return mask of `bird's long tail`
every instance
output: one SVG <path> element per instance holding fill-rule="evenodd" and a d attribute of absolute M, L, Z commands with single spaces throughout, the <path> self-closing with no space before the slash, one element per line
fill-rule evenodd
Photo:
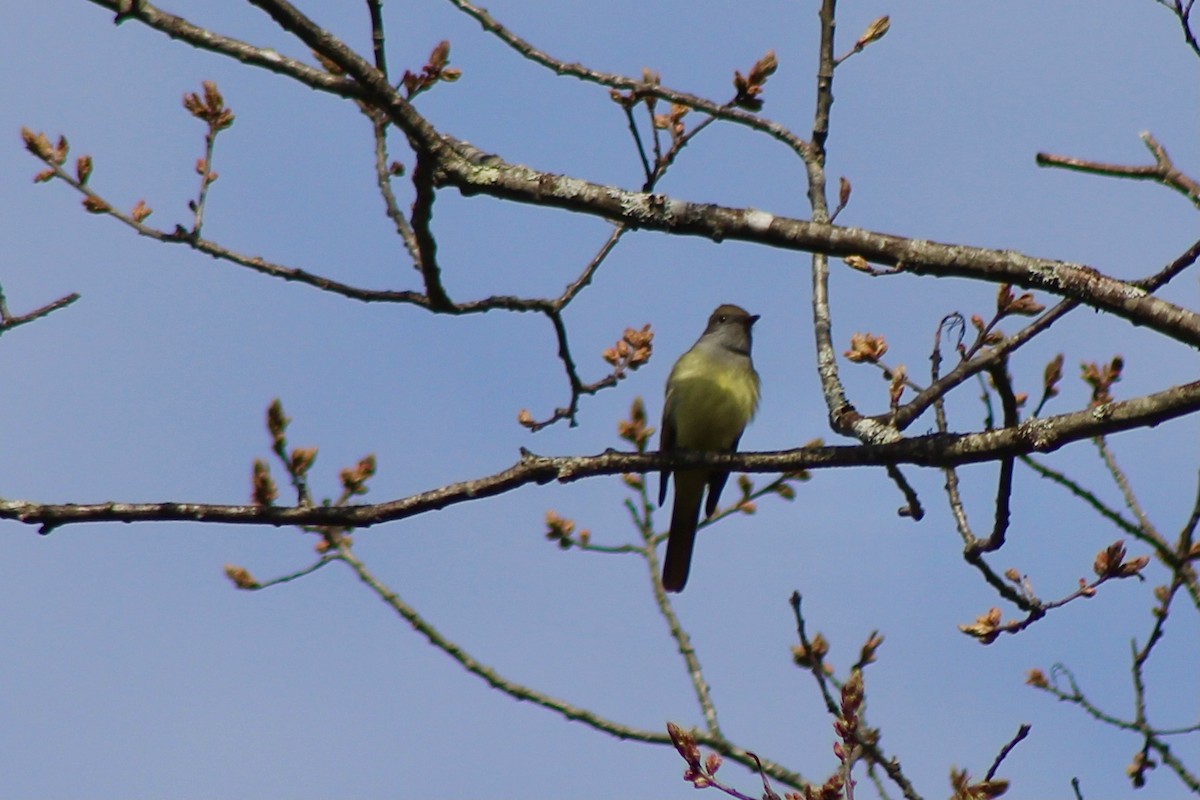
<path fill-rule="evenodd" d="M 700 471 L 680 471 L 675 474 L 675 493 L 670 530 L 664 563 L 662 581 L 664 589 L 669 592 L 681 592 L 687 582 L 706 480 L 705 472 Z"/>

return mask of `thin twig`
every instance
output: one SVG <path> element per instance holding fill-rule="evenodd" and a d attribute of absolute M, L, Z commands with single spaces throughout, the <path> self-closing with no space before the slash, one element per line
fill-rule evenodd
<path fill-rule="evenodd" d="M 2 287 L 0 287 L 0 336 L 8 331 L 46 316 L 55 311 L 70 305 L 80 299 L 80 295 L 76 293 L 71 293 L 24 314 L 16 315 L 11 314 L 7 306 L 7 302 Z"/>
<path fill-rule="evenodd" d="M 315 572 L 331 563 L 341 560 L 339 556 L 333 555 L 324 555 L 312 564 L 297 571 L 258 583 L 251 587 L 245 587 L 246 589 L 256 591 L 287 583 L 304 577 Z"/>
<path fill-rule="evenodd" d="M 1132 282 L 1131 285 L 1150 291 L 1155 291 L 1200 259 L 1200 240 L 1198 240 L 1179 256 L 1154 275 Z"/>
<path fill-rule="evenodd" d="M 630 104 L 622 103 L 622 108 L 627 120 L 628 127 L 634 142 L 643 170 L 645 181 L 645 185 L 648 185 L 652 179 L 652 169 L 635 119 L 633 113 L 633 106 Z"/>
<path fill-rule="evenodd" d="M 616 224 L 609 236 L 576 279 L 566 286 L 564 291 L 553 303 L 554 308 L 561 311 L 578 295 L 581 290 L 590 284 L 600 266 L 629 229 L 625 224 Z"/>
<path fill-rule="evenodd" d="M 336 558 L 349 566 L 362 582 L 432 645 L 448 655 L 468 672 L 482 679 L 492 687 L 514 698 L 530 702 L 556 712 L 568 719 L 580 721 L 595 729 L 623 739 L 669 745 L 669 737 L 660 732 L 626 726 L 528 687 L 509 680 L 473 657 L 461 646 L 445 637 L 411 606 L 373 575 L 351 549 L 343 545 L 338 551 Z"/>
<path fill-rule="evenodd" d="M 655 158 L 655 171 L 660 170 L 664 162 L 661 141 L 661 131 L 655 123 L 655 98 L 651 97 L 645 101 L 645 106 L 649 120 L 652 139 L 652 145 Z M 643 189 L 648 192 L 655 182 L 653 177 L 648 177 Z"/>
<path fill-rule="evenodd" d="M 965 381 L 996 364 L 1040 334 L 1081 304 L 1073 299 L 1064 299 L 1018 332 L 962 361 L 946 374 L 933 380 L 931 384 L 893 414 L 888 416 L 900 430 L 906 429 L 922 415 L 934 401 Z"/>
<path fill-rule="evenodd" d="M 999 768 L 1004 760 L 1019 743 L 1027 737 L 1031 730 L 1032 725 L 1026 724 L 1022 724 L 1013 738 L 1001 750 L 993 762 L 986 774 L 984 780 L 991 781 L 995 776 Z"/>
<path fill-rule="evenodd" d="M 636 489 L 640 508 L 631 501 L 626 502 L 632 521 L 642 540 L 641 546 L 635 549 L 645 560 L 656 607 L 667 624 L 671 637 L 684 661 L 699 707 L 704 718 L 708 735 L 716 740 L 725 740 L 717 719 L 716 705 L 712 699 L 710 687 L 705 677 L 696 652 L 674 609 L 673 605 L 660 580 L 661 564 L 656 551 L 661 540 L 655 533 L 653 520 L 654 508 L 647 489 L 647 484 L 644 477 Z M 646 440 L 638 440 L 639 451 L 644 451 Z"/>
<path fill-rule="evenodd" d="M 1140 534 L 1141 530 L 1136 523 L 1123 517 L 1119 511 L 1108 505 L 1095 494 L 1064 473 L 1048 466 L 1028 455 L 1018 457 L 1020 461 L 1042 477 L 1062 486 L 1075 496 L 1082 500 L 1106 519 L 1130 535 L 1136 536 Z"/>
<path fill-rule="evenodd" d="M 1185 3 L 1181 0 L 1158 0 L 1159 3 L 1173 12 L 1179 21 L 1185 41 L 1197 56 L 1200 56 L 1200 43 L 1191 27 L 1190 20 L 1190 14 L 1195 0 L 1189 0 Z"/>
<path fill-rule="evenodd" d="M 1155 738 L 1150 741 L 1150 746 L 1162 760 L 1164 764 L 1170 768 L 1192 793 L 1200 795 L 1200 776 L 1189 770 L 1183 762 L 1176 757 L 1167 744 L 1159 739 Z"/>
<path fill-rule="evenodd" d="M 1027 596 L 1006 582 L 983 558 L 982 540 L 975 535 L 969 523 L 959 486 L 959 480 L 956 468 L 952 465 L 943 468 L 948 505 L 963 544 L 963 557 L 966 562 L 977 569 L 985 580 L 1003 598 L 1030 614 L 1026 624 L 1033 622 L 1032 615 L 1039 613 L 1040 602 L 1034 597 Z M 946 432 L 947 424 L 943 399 L 939 397 L 934 403 L 938 431 Z M 935 378 L 940 360 L 940 350 L 935 342 L 933 365 Z M 997 527 L 1002 517 L 996 516 Z M 990 417 L 986 427 L 992 428 Z M 1003 482 L 997 490 L 1003 489 Z"/>
<path fill-rule="evenodd" d="M 1182 581 L 1190 596 L 1196 608 L 1200 610 L 1200 584 L 1192 555 L 1195 544 L 1195 533 L 1200 520 L 1200 487 L 1198 487 L 1197 494 L 1191 513 L 1180 532 L 1175 550 L 1179 556 L 1182 563 L 1172 566 L 1175 576 Z"/>
<path fill-rule="evenodd" d="M 491 16 L 486 10 L 466 0 L 448 0 L 455 6 L 478 22 L 484 30 L 494 35 L 522 56 L 561 75 L 566 75 L 612 88 L 649 95 L 761 131 L 790 147 L 796 154 L 804 156 L 807 144 L 784 126 L 739 109 L 722 107 L 704 98 L 620 75 L 593 70 L 574 62 L 568 62 L 552 57 L 518 36 Z"/>
<path fill-rule="evenodd" d="M 615 386 L 627 374 L 618 366 L 608 375 L 592 383 L 583 383 L 579 376 L 575 362 L 570 350 L 568 333 L 562 315 L 559 310 L 552 308 L 544 312 L 553 325 L 558 346 L 558 356 L 567 375 L 570 391 L 568 406 L 556 408 L 549 417 L 541 420 L 525 419 L 521 423 L 531 431 L 535 432 L 564 419 L 568 420 L 570 427 L 578 425 L 576 417 L 580 400 L 585 395 L 593 395 L 603 389 Z"/>
<path fill-rule="evenodd" d="M 597 270 L 619 242 L 628 228 L 623 225 L 615 225 L 609 236 L 576 279 L 566 287 L 562 293 L 542 310 L 553 326 L 558 347 L 558 357 L 564 368 L 568 381 L 570 396 L 567 406 L 556 408 L 549 418 L 524 422 L 525 426 L 535 432 L 564 419 L 568 420 L 571 427 L 577 425 L 576 416 L 582 396 L 595 394 L 603 389 L 616 385 L 624 374 L 616 370 L 595 382 L 586 385 L 580 378 L 574 359 L 571 354 L 568 334 L 562 312 L 584 287 L 590 284 Z"/>
<path fill-rule="evenodd" d="M 376 183 L 385 205 L 385 211 L 395 228 L 411 258 L 416 269 L 420 271 L 420 249 L 412 229 L 399 204 L 391 185 L 393 170 L 388 162 L 387 133 L 389 122 L 387 116 L 372 111 L 369 115 L 373 128 Z"/>
<path fill-rule="evenodd" d="M 911 485 L 896 465 L 887 465 L 886 470 L 888 475 L 901 491 L 905 498 L 906 504 L 898 510 L 898 515 L 918 521 L 922 519 L 925 513 L 915 489 Z"/>
<path fill-rule="evenodd" d="M 1057 167 L 1097 175 L 1153 181 L 1179 192 L 1200 209 L 1200 183 L 1177 169 L 1164 148 L 1149 131 L 1140 134 L 1141 139 L 1153 156 L 1155 163 L 1149 166 L 1130 166 L 1039 152 L 1036 156 L 1036 164 L 1045 167 Z"/>
<path fill-rule="evenodd" d="M 1117 463 L 1115 457 L 1105 437 L 1097 437 L 1094 442 L 1109 473 L 1120 490 L 1126 506 L 1138 521 L 1140 539 L 1160 542 L 1166 548 L 1166 542 L 1147 517 L 1130 484 L 1127 476 Z"/>
<path fill-rule="evenodd" d="M 418 254 L 418 265 L 425 284 L 425 294 L 429 299 L 431 311 L 445 311 L 453 309 L 455 305 L 446 293 L 441 280 L 441 272 L 436 259 L 437 244 L 431 226 L 435 196 L 433 158 L 418 151 L 412 177 L 415 193 L 415 197 L 412 208 L 411 223 Z"/>
<path fill-rule="evenodd" d="M 808 637 L 804 618 L 801 610 L 802 598 L 798 591 L 793 591 L 789 600 L 796 623 L 797 631 L 797 636 L 808 660 L 809 670 L 814 677 L 818 685 L 828 713 L 836 716 L 839 712 L 839 707 L 829 687 L 828 677 L 823 659 L 823 654 L 819 649 L 814 649 L 812 643 Z"/>
<path fill-rule="evenodd" d="M 1137 523 L 1122 516 L 1118 510 L 1107 504 L 1095 494 L 1065 474 L 1036 460 L 1030 455 L 1021 455 L 1018 459 L 1041 476 L 1063 487 L 1125 533 L 1151 546 L 1157 557 L 1173 571 L 1182 569 L 1185 579 L 1185 586 L 1195 606 L 1200 609 L 1200 588 L 1195 579 L 1195 571 L 1188 563 L 1179 561 L 1178 548 L 1173 550 L 1161 537 L 1146 537 Z M 1193 511 L 1193 518 L 1200 523 L 1200 493 Z"/>
<path fill-rule="evenodd" d="M 205 153 L 201 172 L 200 185 L 197 199 L 191 203 L 193 213 L 193 223 L 190 236 L 199 237 L 201 230 L 208 194 L 216 174 L 213 170 L 213 158 L 215 150 L 215 142 L 219 129 L 210 122 L 205 139 Z"/>
<path fill-rule="evenodd" d="M 807 634 L 805 622 L 801 609 L 802 598 L 798 591 L 794 591 L 789 599 L 797 627 L 797 635 L 807 659 L 808 668 L 818 683 L 828 713 L 841 720 L 841 707 L 830 690 L 830 683 L 839 688 L 837 681 L 828 674 L 821 650 L 815 649 Z M 858 744 L 867 763 L 879 765 L 898 788 L 907 800 L 921 800 L 915 789 L 904 773 L 897 758 L 887 756 L 877 742 L 865 741 L 865 737 L 858 737 Z M 848 757 L 840 766 L 845 769 L 845 786 L 850 786 L 849 770 L 852 765 Z M 867 723 L 862 719 L 860 723 L 864 730 Z"/>
<path fill-rule="evenodd" d="M 371 36 L 375 67 L 384 75 L 388 74 L 386 55 L 384 26 L 382 16 L 382 0 L 367 0 L 367 4 L 371 22 Z"/>
<path fill-rule="evenodd" d="M 1194 733 L 1200 730 L 1200 725 L 1170 730 L 1158 730 L 1150 727 L 1144 718 L 1131 721 L 1119 718 L 1101 710 L 1083 694 L 1072 672 L 1064 664 L 1055 664 L 1051 669 L 1051 680 L 1037 687 L 1060 700 L 1077 706 L 1089 716 L 1111 727 L 1139 734 L 1144 737 L 1144 744 L 1156 752 L 1163 761 L 1192 792 L 1200 792 L 1200 779 L 1187 768 L 1171 751 L 1169 746 L 1161 738 L 1165 736 Z M 1058 685 L 1059 676 L 1065 676 L 1069 687 L 1069 692 Z"/>
<path fill-rule="evenodd" d="M 993 530 L 987 539 L 976 543 L 979 552 L 994 552 L 1003 547 L 1010 520 L 1010 514 L 1014 457 L 1001 458 L 994 509 L 994 517 Z M 1017 404 L 1007 371 L 1007 362 L 1003 360 L 989 370 L 1000 398 L 1004 417 L 1003 424 L 1005 428 L 1015 427 L 1019 422 Z"/>
<path fill-rule="evenodd" d="M 555 712 L 567 719 L 581 722 L 594 729 L 621 739 L 668 745 L 672 744 L 669 736 L 660 732 L 623 725 L 593 712 L 510 680 L 474 657 L 458 644 L 448 639 L 413 608 L 371 573 L 349 547 L 341 545 L 337 557 L 351 568 L 362 582 L 432 645 L 448 655 L 467 671 L 483 680 L 490 686 L 515 699 L 526 701 Z M 695 737 L 697 742 L 750 769 L 757 769 L 760 761 L 747 751 L 718 736 L 702 734 Z M 761 770 L 776 780 L 796 788 L 805 784 L 800 776 L 772 761 L 761 761 Z"/>
<path fill-rule="evenodd" d="M 890 795 L 888 794 L 886 786 L 881 778 L 876 763 L 868 760 L 866 770 L 867 774 L 881 800 L 891 800 Z"/>
<path fill-rule="evenodd" d="M 684 662 L 709 735 L 715 739 L 725 739 L 718 724 L 716 708 L 711 696 L 711 690 L 704 675 L 697 655 L 689 636 L 681 624 L 670 600 L 660 582 L 661 565 L 657 556 L 654 531 L 648 518 L 639 528 L 643 541 L 643 555 L 646 561 L 655 602 L 659 612 L 666 622 L 671 636 Z"/>
<path fill-rule="evenodd" d="M 679 154 L 687 144 L 710 125 L 719 118 L 715 115 L 710 115 L 679 137 L 673 140 L 672 144 L 665 154 L 659 152 L 656 156 L 656 163 L 653 178 L 644 186 L 644 191 L 651 191 L 674 163 Z M 732 107 L 732 101 L 721 107 Z"/>

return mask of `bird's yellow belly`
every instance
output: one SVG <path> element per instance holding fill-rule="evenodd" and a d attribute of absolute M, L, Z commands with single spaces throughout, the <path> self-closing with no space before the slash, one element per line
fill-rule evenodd
<path fill-rule="evenodd" d="M 697 450 L 726 450 L 732 446 L 755 413 L 758 398 L 757 381 L 752 373 L 731 367 L 707 365 L 690 365 L 683 363 L 672 380 L 670 400 L 676 447 Z"/>

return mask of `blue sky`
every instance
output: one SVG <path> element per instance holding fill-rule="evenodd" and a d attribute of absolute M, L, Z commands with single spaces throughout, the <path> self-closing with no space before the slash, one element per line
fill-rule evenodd
<path fill-rule="evenodd" d="M 566 316 L 584 380 L 604 374 L 600 353 L 628 326 L 653 325 L 655 358 L 618 387 L 583 401 L 579 425 L 530 434 L 514 422 L 523 407 L 542 417 L 568 399 L 551 329 L 543 318 L 502 313 L 447 319 L 411 307 L 360 304 L 139 238 L 111 220 L 85 214 L 66 186 L 32 184 L 38 165 L 20 146 L 20 126 L 64 135 L 96 164 L 91 186 L 127 209 L 144 197 L 162 228 L 185 221 L 204 130 L 179 106 L 182 94 L 216 80 L 238 120 L 219 140 L 205 234 L 231 248 L 376 289 L 420 286 L 373 187 L 370 128 L 350 104 L 176 42 L 80 0 L 45 0 L 0 11 L 0 43 L 6 62 L 0 136 L 0 282 L 16 314 L 73 291 L 81 301 L 0 341 L 0 497 L 48 501 L 247 501 L 251 461 L 269 454 L 262 412 L 278 396 L 293 419 L 292 443 L 319 446 L 313 489 L 335 495 L 337 470 L 372 451 L 380 464 L 368 500 L 380 501 L 495 472 L 515 462 L 520 446 L 545 454 L 589 454 L 620 445 L 614 427 L 637 395 L 657 418 L 666 372 L 721 301 L 761 314 L 754 347 L 765 398 L 742 448 L 774 451 L 829 435 L 813 365 L 807 255 L 644 233 L 629 234 Z M 7 521 L 1 562 L 0 795 L 13 798 L 623 796 L 692 797 L 671 750 L 621 742 L 494 692 L 427 645 L 338 565 L 263 593 L 234 592 L 221 566 L 239 563 L 264 580 L 312 561 L 312 538 L 287 530 L 170 524 L 70 526 L 48 537 Z M 811 679 L 791 666 L 790 592 L 803 592 L 810 626 L 832 641 L 831 663 L 846 669 L 873 628 L 887 637 L 867 680 L 870 721 L 925 796 L 946 795 L 953 764 L 981 775 L 1023 721 L 1034 731 L 1005 764 L 1014 797 L 1067 796 L 1077 775 L 1088 798 L 1132 796 L 1122 772 L 1140 743 L 1023 686 L 1025 669 L 1065 662 L 1106 709 L 1129 715 L 1128 641 L 1149 631 L 1149 585 L 1123 581 L 985 649 L 957 631 L 997 600 L 963 561 L 937 473 L 908 472 L 930 514 L 919 524 L 895 516 L 902 499 L 880 470 L 817 473 L 793 503 L 774 502 L 704 532 L 678 612 L 698 648 L 730 739 L 819 780 L 833 770 L 832 731 Z M 842 3 L 839 53 L 878 15 L 891 14 L 892 32 L 837 70 L 828 173 L 854 182 L 853 200 L 838 222 L 887 232 L 1078 261 L 1125 279 L 1153 273 L 1195 240 L 1195 209 L 1165 188 L 1036 168 L 1038 150 L 1134 164 L 1149 160 L 1137 134 L 1152 130 L 1185 172 L 1200 173 L 1198 68 L 1169 13 L 1153 2 Z M 635 726 L 702 721 L 637 558 L 561 551 L 543 539 L 543 513 L 552 507 L 610 545 L 632 540 L 619 480 L 531 488 L 356 534 L 357 554 L 444 633 L 508 677 Z M 733 75 L 773 48 L 781 65 L 766 87 L 764 114 L 804 134 L 810 129 L 817 35 L 815 2 L 492 2 L 491 13 L 553 55 L 628 75 L 652 66 L 667 85 L 724 101 Z M 437 127 L 515 162 L 627 187 L 641 184 L 633 145 L 607 90 L 550 73 L 519 58 L 447 3 L 387 3 L 392 71 L 418 69 L 441 38 L 464 76 L 421 97 L 419 107 Z M 610 230 L 602 220 L 442 191 L 433 223 L 450 296 L 554 295 L 580 271 Z M 936 321 L 950 311 L 989 314 L 994 286 L 902 276 L 882 281 L 838 268 L 831 283 L 836 341 L 844 349 L 855 330 L 886 335 L 890 360 L 923 375 Z M 681 198 L 806 217 L 802 166 L 782 145 L 737 127 L 715 125 L 688 148 L 659 188 Z M 1092 311 L 1079 311 L 1011 363 L 1018 390 L 1037 391 L 1044 362 L 1064 351 L 1068 375 L 1053 414 L 1086 404 L 1078 362 L 1126 357 L 1119 398 L 1194 379 L 1196 354 Z M 995 566 L 1017 566 L 1047 599 L 1067 594 L 1117 532 L 1060 491 L 1019 470 L 1011 540 Z M 1110 440 L 1154 522 L 1173 536 L 1195 498 L 1197 421 L 1187 419 Z M 1200 624 L 1180 606 L 1150 673 L 1150 711 L 1162 726 L 1196 723 Z M 190 1 L 165 9 L 296 57 L 308 56 L 253 7 Z M 1046 459 L 1120 503 L 1091 443 L 1078 443 Z M 369 43 L 363 5 L 325 1 L 304 8 L 358 48 Z M 855 404 L 872 414 L 886 408 L 886 386 L 870 368 L 843 367 Z M 962 470 L 972 522 L 987 526 L 995 468 Z M 953 430 L 976 430 L 983 419 L 974 386 L 965 386 L 951 405 Z M 1184 275 L 1163 296 L 1194 307 L 1196 280 Z M 1161 769 L 1148 790 L 1169 800 L 1185 791 Z M 722 775 L 750 794 L 757 779 L 730 764 Z"/>

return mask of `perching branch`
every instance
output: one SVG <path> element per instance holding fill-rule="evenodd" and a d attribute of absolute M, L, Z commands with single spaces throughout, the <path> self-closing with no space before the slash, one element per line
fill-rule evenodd
<path fill-rule="evenodd" d="M 452 484 L 391 502 L 338 508 L 265 507 L 187 503 L 115 503 L 54 505 L 22 501 L 0 501 L 0 518 L 41 525 L 44 533 L 64 524 L 101 521 L 190 521 L 277 525 L 325 525 L 363 527 L 401 519 L 467 501 L 498 495 L 530 483 L 571 482 L 592 476 L 709 466 L 752 472 L 791 472 L 803 469 L 900 464 L 906 463 L 937 468 L 988 461 L 1035 452 L 1048 452 L 1078 440 L 1163 422 L 1200 409 L 1200 382 L 1193 382 L 1150 395 L 1079 412 L 1021 422 L 1017 427 L 966 434 L 933 434 L 881 445 L 813 447 L 762 453 L 625 453 L 610 451 L 594 456 L 546 457 L 524 452 L 518 464 L 491 476 Z"/>

